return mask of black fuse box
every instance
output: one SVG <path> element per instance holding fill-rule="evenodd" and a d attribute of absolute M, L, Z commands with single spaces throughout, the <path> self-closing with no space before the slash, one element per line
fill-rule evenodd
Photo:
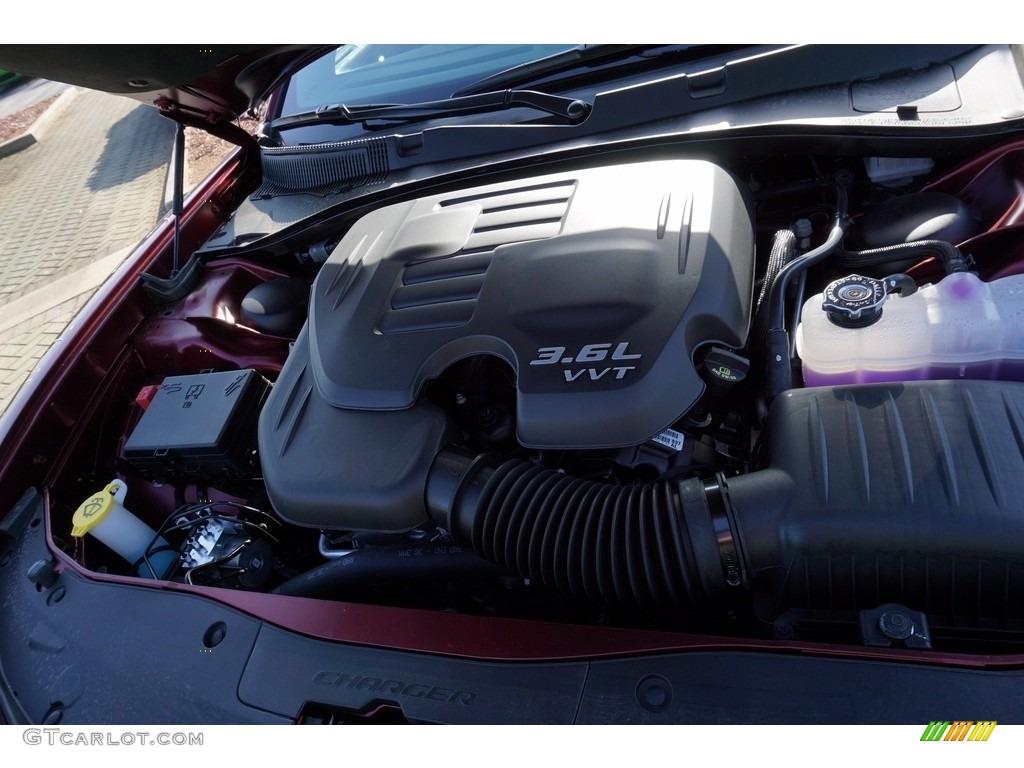
<path fill-rule="evenodd" d="M 271 388 L 270 382 L 253 369 L 168 377 L 164 380 L 124 447 L 124 458 L 147 478 L 168 481 L 200 481 L 221 478 L 245 478 L 259 475 L 256 429 L 260 410 Z"/>

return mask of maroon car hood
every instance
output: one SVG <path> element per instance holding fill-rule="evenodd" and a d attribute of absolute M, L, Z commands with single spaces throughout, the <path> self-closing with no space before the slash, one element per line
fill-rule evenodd
<path fill-rule="evenodd" d="M 97 90 L 129 96 L 143 102 L 156 104 L 169 116 L 184 115 L 189 123 L 198 119 L 211 123 L 231 120 L 257 104 L 282 79 L 335 46 L 283 45 L 272 46 L 208 45 L 0 45 L 0 68 Z"/>

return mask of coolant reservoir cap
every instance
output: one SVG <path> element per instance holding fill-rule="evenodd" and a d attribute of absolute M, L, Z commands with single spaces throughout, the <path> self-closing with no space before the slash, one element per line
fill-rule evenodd
<path fill-rule="evenodd" d="M 124 483 L 120 481 L 113 481 L 102 490 L 92 495 L 79 506 L 73 516 L 72 537 L 82 537 L 102 521 L 114 507 L 118 501 L 123 501 L 127 489 Z"/>
<path fill-rule="evenodd" d="M 841 327 L 850 328 L 859 328 L 871 325 L 881 317 L 883 305 L 886 299 L 887 291 L 884 281 L 858 275 L 850 275 L 830 283 L 824 290 L 822 308 L 827 314 L 831 322 Z"/>

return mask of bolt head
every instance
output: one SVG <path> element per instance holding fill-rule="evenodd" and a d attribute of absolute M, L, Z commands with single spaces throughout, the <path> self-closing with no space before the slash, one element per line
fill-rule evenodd
<path fill-rule="evenodd" d="M 905 612 L 894 610 L 890 610 L 882 613 L 879 618 L 878 625 L 883 634 L 892 639 L 899 640 L 903 640 L 909 638 L 914 632 L 914 624 L 911 618 Z"/>

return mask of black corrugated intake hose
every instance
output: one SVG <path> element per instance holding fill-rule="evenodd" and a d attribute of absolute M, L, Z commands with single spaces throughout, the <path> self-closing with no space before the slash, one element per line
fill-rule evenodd
<path fill-rule="evenodd" d="M 935 255 L 939 257 L 947 274 L 967 271 L 967 261 L 958 249 L 951 243 L 940 240 L 924 240 L 859 251 L 840 251 L 837 256 L 838 263 L 843 266 L 856 269 L 914 260 L 920 258 Z"/>
<path fill-rule="evenodd" d="M 583 480 L 518 459 L 504 461 L 488 456 L 477 457 L 450 447 L 439 454 L 427 484 L 427 505 L 432 518 L 461 539 L 470 541 L 474 550 L 503 569 L 540 582 L 549 587 L 596 602 L 618 605 L 664 606 L 693 604 L 734 591 L 742 586 L 741 561 L 724 506 L 715 508 L 714 495 L 707 493 L 701 480 L 626 486 Z"/>

